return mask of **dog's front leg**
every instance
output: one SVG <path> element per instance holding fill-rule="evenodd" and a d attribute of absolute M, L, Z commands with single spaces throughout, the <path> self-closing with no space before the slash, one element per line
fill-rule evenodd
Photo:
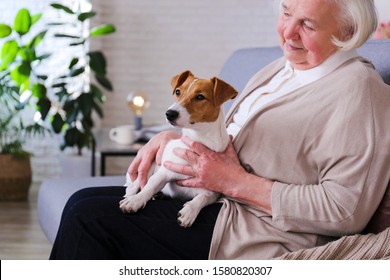
<path fill-rule="evenodd" d="M 204 190 L 204 193 L 203 191 L 197 195 L 191 200 L 185 203 L 183 208 L 179 211 L 178 223 L 183 227 L 189 227 L 192 225 L 202 208 L 217 201 L 219 195 L 220 194 L 209 191 Z"/>
<path fill-rule="evenodd" d="M 124 197 L 125 197 L 129 196 L 134 195 L 139 192 L 140 188 L 139 180 L 137 179 L 134 181 L 131 180 L 129 173 L 126 173 L 126 182 L 124 186 L 126 186 L 126 191 Z"/>
<path fill-rule="evenodd" d="M 130 213 L 135 212 L 144 207 L 149 200 L 164 187 L 167 182 L 167 179 L 162 172 L 158 172 L 150 177 L 145 187 L 141 189 L 141 191 L 134 195 L 127 195 L 120 203 L 120 209 L 124 212 Z"/>

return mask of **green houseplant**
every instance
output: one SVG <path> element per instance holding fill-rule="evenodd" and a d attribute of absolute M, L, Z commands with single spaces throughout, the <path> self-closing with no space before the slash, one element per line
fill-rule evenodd
<path fill-rule="evenodd" d="M 89 20 L 97 14 L 92 11 L 82 11 L 80 7 L 75 9 L 56 3 L 52 3 L 51 7 L 68 16 L 70 20 L 63 22 L 56 22 L 49 24 L 52 26 L 60 26 L 62 31 L 64 26 L 73 26 L 66 31 L 57 32 L 54 36 L 60 40 L 67 39 L 70 43 L 66 46 L 73 50 L 74 57 L 70 57 L 65 72 L 55 78 L 52 85 L 55 95 L 55 100 L 49 100 L 46 96 L 41 97 L 39 110 L 43 118 L 46 118 L 49 112 L 53 111 L 50 121 L 53 129 L 55 133 L 60 133 L 64 136 L 61 145 L 62 150 L 68 147 L 76 147 L 78 155 L 82 155 L 82 148 L 89 148 L 93 140 L 92 129 L 94 125 L 93 116 L 103 117 L 103 112 L 101 106 L 105 100 L 103 89 L 111 91 L 113 88 L 111 83 L 107 77 L 106 64 L 106 59 L 102 51 L 96 50 L 89 50 L 90 42 L 92 38 L 109 34 L 115 32 L 115 27 L 111 24 L 100 25 L 89 29 Z M 77 87 L 73 86 L 78 83 Z"/>
<path fill-rule="evenodd" d="M 37 51 L 37 47 L 44 38 L 47 30 L 39 32 L 35 35 L 33 35 L 32 27 L 40 20 L 41 14 L 31 15 L 27 9 L 21 8 L 17 13 L 12 26 L 4 23 L 0 23 L 0 37 L 4 40 L 1 48 L 0 71 L 0 167 L 1 171 L 0 178 L 0 200 L 13 200 L 26 199 L 32 179 L 30 160 L 30 155 L 23 147 L 26 137 L 36 134 L 42 134 L 47 131 L 40 122 L 35 122 L 29 118 L 29 120 L 24 120 L 21 114 L 25 108 L 31 105 L 39 106 L 39 104 L 33 102 L 38 101 L 37 96 L 45 94 L 46 90 L 44 83 L 47 76 L 40 74 L 37 69 L 42 62 L 50 56 L 47 54 L 39 55 Z"/>

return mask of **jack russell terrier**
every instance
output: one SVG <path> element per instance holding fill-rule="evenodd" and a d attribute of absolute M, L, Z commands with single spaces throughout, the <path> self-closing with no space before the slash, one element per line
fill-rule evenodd
<path fill-rule="evenodd" d="M 231 86 L 225 82 L 215 77 L 209 80 L 196 78 L 190 71 L 186 71 L 172 78 L 170 82 L 173 88 L 173 95 L 177 101 L 166 111 L 166 119 L 173 126 L 177 128 L 181 128 L 183 134 L 217 152 L 221 152 L 225 150 L 230 140 L 226 129 L 222 105 L 224 102 L 237 96 L 237 91 Z M 159 166 L 156 165 L 150 169 L 148 183 L 141 190 L 137 179 L 133 183 L 128 173 L 126 175 L 126 192 L 125 197 L 120 203 L 121 210 L 128 213 L 135 212 L 144 207 L 149 200 L 156 194 L 161 191 L 164 195 L 188 201 L 179 212 L 178 217 L 178 223 L 183 227 L 189 227 L 192 225 L 202 208 L 218 200 L 219 194 L 205 189 L 193 188 L 178 186 L 174 181 L 189 178 L 189 176 L 175 173 L 165 168 L 163 165 Z M 164 150 L 162 161 L 171 161 L 182 164 L 187 162 L 173 154 L 173 150 L 177 147 L 189 149 L 180 139 L 169 141 Z"/>

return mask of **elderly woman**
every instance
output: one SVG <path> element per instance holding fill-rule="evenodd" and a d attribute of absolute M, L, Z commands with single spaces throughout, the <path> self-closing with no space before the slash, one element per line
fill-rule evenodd
<path fill-rule="evenodd" d="M 124 192 L 123 188 L 109 188 L 89 189 L 78 192 L 68 201 L 52 253 L 51 258 L 91 259 L 95 258 L 168 259 L 262 259 L 275 257 L 291 251 L 321 245 L 337 237 L 362 231 L 379 204 L 390 178 L 389 134 L 383 134 L 390 118 L 390 88 L 385 84 L 369 62 L 357 55 L 355 49 L 363 44 L 375 30 L 377 17 L 373 0 L 283 0 L 281 6 L 278 28 L 284 57 L 268 65 L 251 79 L 227 116 L 227 126 L 233 140 L 224 153 L 216 153 L 187 138 L 182 138 L 190 149 L 176 149 L 176 154 L 189 162 L 185 166 L 167 162 L 163 164 L 171 170 L 193 176 L 177 183 L 190 187 L 202 187 L 224 194 L 220 202 L 203 209 L 192 227 L 184 230 L 176 224 L 176 215 L 183 203 L 174 200 L 150 201 L 142 211 L 131 215 L 120 213 L 118 203 Z M 145 185 L 147 172 L 155 159 L 161 165 L 161 151 L 169 139 L 181 137 L 171 132 L 165 132 L 156 136 L 142 148 L 128 170 L 133 179 L 138 177 Z"/>

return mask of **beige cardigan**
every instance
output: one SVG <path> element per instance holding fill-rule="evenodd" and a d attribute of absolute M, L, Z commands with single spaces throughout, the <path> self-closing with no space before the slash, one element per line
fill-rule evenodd
<path fill-rule="evenodd" d="M 362 58 L 355 58 L 346 62 L 332 73 L 325 77 L 276 100 L 259 109 L 247 122 L 234 140 L 234 145 L 243 164 L 251 166 L 254 173 L 274 181 L 272 193 L 272 217 L 261 211 L 235 201 L 224 198 L 222 207 L 215 226 L 209 255 L 209 259 L 266 259 L 276 257 L 288 252 L 322 245 L 336 237 L 360 232 L 366 225 L 380 202 L 390 179 L 390 87 L 384 83 L 371 64 Z M 231 122 L 232 117 L 241 101 L 255 89 L 271 79 L 286 64 L 283 58 L 269 65 L 253 77 L 235 103 L 227 116 L 227 123 Z"/>

